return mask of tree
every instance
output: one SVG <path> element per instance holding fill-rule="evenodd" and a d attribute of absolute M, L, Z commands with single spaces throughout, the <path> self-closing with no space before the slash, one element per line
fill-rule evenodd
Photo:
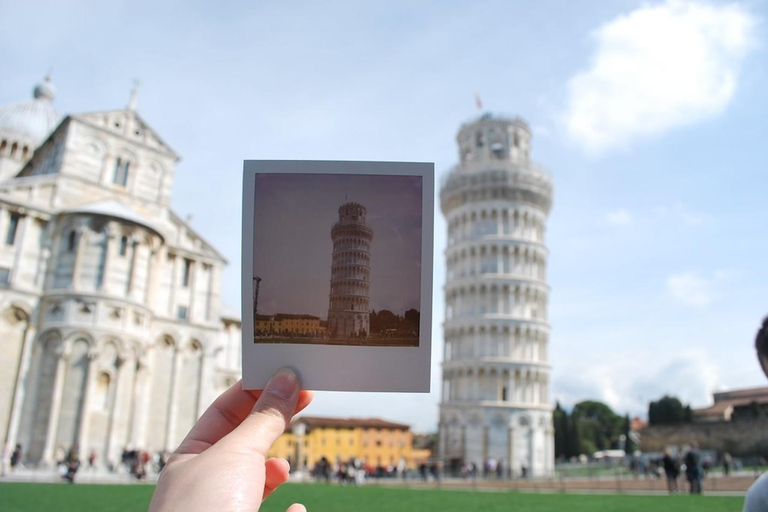
<path fill-rule="evenodd" d="M 676 425 L 691 421 L 692 414 L 690 410 L 690 406 L 684 406 L 678 398 L 666 395 L 657 401 L 650 402 L 649 407 L 649 425 Z"/>
<path fill-rule="evenodd" d="M 568 430 L 569 434 L 568 439 L 568 444 L 566 453 L 568 458 L 577 457 L 583 453 L 582 447 L 580 427 L 578 422 L 572 416 L 569 422 L 568 420 Z"/>
<path fill-rule="evenodd" d="M 409 328 L 417 333 L 419 332 L 420 324 L 420 312 L 415 309 L 410 309 L 405 312 L 404 316 Z"/>
<path fill-rule="evenodd" d="M 554 434 L 555 454 L 556 459 L 566 458 L 566 440 L 568 435 L 567 430 L 568 430 L 567 413 L 563 410 L 557 401 L 553 414 L 553 420 L 555 432 Z"/>
<path fill-rule="evenodd" d="M 372 333 L 377 333 L 391 329 L 397 329 L 399 320 L 399 317 L 389 310 L 380 310 L 377 314 L 374 310 L 371 314 L 370 319 L 370 327 Z"/>
<path fill-rule="evenodd" d="M 578 423 L 581 436 L 581 446 L 585 451 L 589 449 L 604 450 L 617 447 L 623 426 L 623 418 L 615 413 L 608 405 L 598 401 L 587 400 L 577 403 L 574 407 L 572 413 L 572 419 L 574 423 Z"/>

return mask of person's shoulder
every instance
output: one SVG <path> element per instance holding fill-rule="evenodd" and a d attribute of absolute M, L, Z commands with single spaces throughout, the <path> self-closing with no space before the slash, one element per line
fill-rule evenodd
<path fill-rule="evenodd" d="M 761 475 L 750 487 L 746 494 L 743 512 L 763 512 L 768 511 L 768 472 Z"/>

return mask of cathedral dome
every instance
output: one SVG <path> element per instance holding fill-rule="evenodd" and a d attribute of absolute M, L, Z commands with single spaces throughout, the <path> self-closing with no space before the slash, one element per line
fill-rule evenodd
<path fill-rule="evenodd" d="M 60 121 L 60 116 L 53 107 L 52 102 L 55 96 L 55 89 L 49 76 L 46 76 L 45 81 L 34 88 L 32 99 L 5 106 L 0 108 L 0 138 L 9 141 L 28 142 L 34 147 L 41 143 Z"/>

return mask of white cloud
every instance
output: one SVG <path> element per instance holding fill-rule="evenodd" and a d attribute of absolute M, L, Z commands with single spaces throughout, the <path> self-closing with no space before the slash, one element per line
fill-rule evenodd
<path fill-rule="evenodd" d="M 609 224 L 617 226 L 625 226 L 631 224 L 633 220 L 633 218 L 630 212 L 624 209 L 620 209 L 618 210 L 606 213 L 605 219 Z"/>
<path fill-rule="evenodd" d="M 647 414 L 648 403 L 665 395 L 675 396 L 694 407 L 704 407 L 712 402 L 711 392 L 721 387 L 721 376 L 717 365 L 704 350 L 689 350 L 666 354 L 659 360 L 658 355 L 634 350 L 618 351 L 588 362 L 583 359 L 569 361 L 568 368 L 558 368 L 553 385 L 553 396 L 564 405 L 569 407 L 582 400 L 591 399 L 603 401 L 619 414 L 643 415 Z"/>
<path fill-rule="evenodd" d="M 717 281 L 721 280 L 723 275 L 727 275 L 719 271 L 711 278 L 706 278 L 695 272 L 688 272 L 670 275 L 667 279 L 666 284 L 667 293 L 674 300 L 686 306 L 699 307 L 707 306 L 715 300 L 716 296 L 715 290 Z"/>
<path fill-rule="evenodd" d="M 632 139 L 661 134 L 673 128 L 690 124 L 719 114 L 727 107 L 736 89 L 741 62 L 752 46 L 756 19 L 746 10 L 737 4 L 711 4 L 680 0 L 670 0 L 662 4 L 643 7 L 614 19 L 592 33 L 598 45 L 590 68 L 573 76 L 568 83 L 568 97 L 564 119 L 568 135 L 587 152 L 599 153 L 612 148 L 627 146 Z"/>

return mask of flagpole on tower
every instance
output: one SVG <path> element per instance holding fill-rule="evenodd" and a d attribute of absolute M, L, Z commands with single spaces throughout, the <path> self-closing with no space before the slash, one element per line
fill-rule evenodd
<path fill-rule="evenodd" d="M 478 113 L 482 113 L 483 107 L 481 99 L 477 93 L 475 95 L 475 103 Z"/>

